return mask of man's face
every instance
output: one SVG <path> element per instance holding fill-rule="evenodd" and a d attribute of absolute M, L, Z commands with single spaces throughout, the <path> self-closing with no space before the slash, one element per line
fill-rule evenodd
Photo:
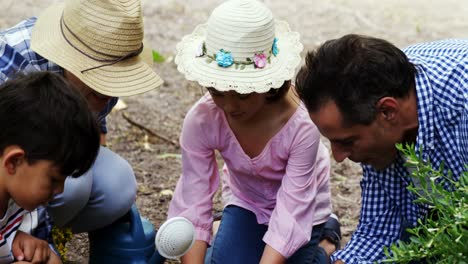
<path fill-rule="evenodd" d="M 360 125 L 344 126 L 342 115 L 334 102 L 330 100 L 316 112 L 310 113 L 310 117 L 317 126 L 323 135 L 330 140 L 333 154 L 336 161 L 340 162 L 347 158 L 353 161 L 365 164 L 370 165 L 377 169 L 383 169 L 390 165 L 395 159 L 397 155 L 397 151 L 395 144 L 401 140 L 402 136 L 401 132 L 397 125 L 393 122 L 388 121 L 380 112 L 375 120 L 369 125 Z"/>
<path fill-rule="evenodd" d="M 92 89 L 71 73 L 65 70 L 64 71 L 64 76 L 75 88 L 79 90 L 81 94 L 85 97 L 92 111 L 96 113 L 103 111 L 111 98 L 110 96 L 104 95 L 97 92 Z"/>

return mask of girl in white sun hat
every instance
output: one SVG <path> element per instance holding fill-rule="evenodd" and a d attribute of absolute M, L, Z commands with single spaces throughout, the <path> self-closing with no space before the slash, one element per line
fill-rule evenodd
<path fill-rule="evenodd" d="M 327 263 L 327 255 L 318 244 L 324 225 L 331 213 L 329 182 L 329 154 L 321 142 L 319 132 L 310 119 L 306 109 L 298 100 L 290 81 L 301 59 L 300 54 L 303 47 L 299 40 L 299 34 L 290 30 L 287 22 L 275 20 L 270 10 L 261 2 L 254 0 L 228 0 L 214 10 L 206 24 L 200 25 L 177 45 L 176 61 L 179 70 L 190 80 L 196 81 L 209 91 L 191 109 L 185 118 L 181 135 L 182 161 L 182 173 L 169 208 L 169 218 L 182 216 L 190 220 L 195 226 L 196 240 L 192 248 L 182 258 L 183 263 L 251 263 Z M 212 240 L 212 200 L 221 180 L 225 206 L 217 236 Z M 225 163 L 221 174 L 218 170 L 215 151 L 219 152 Z"/>

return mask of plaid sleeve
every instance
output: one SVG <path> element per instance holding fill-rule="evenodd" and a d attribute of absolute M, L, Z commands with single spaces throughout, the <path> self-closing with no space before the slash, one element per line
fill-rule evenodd
<path fill-rule="evenodd" d="M 392 200 L 388 194 L 389 189 L 381 185 L 381 181 L 389 181 L 394 188 L 393 189 L 401 188 L 401 184 L 396 180 L 389 179 L 390 177 L 383 173 L 377 173 L 376 171 L 366 170 L 366 166 L 364 166 L 364 176 L 361 182 L 362 194 L 362 204 L 360 217 L 358 226 L 350 241 L 343 250 L 335 252 L 332 256 L 332 261 L 343 260 L 346 264 L 369 263 L 384 259 L 385 255 L 383 250 L 384 246 L 389 246 L 400 238 L 401 220 L 401 209 Z"/>
<path fill-rule="evenodd" d="M 462 118 L 460 126 L 460 130 L 461 154 L 462 152 L 464 162 L 463 163 L 468 165 L 468 108 L 468 100 L 467 98 L 466 107 L 464 113 L 462 116 Z"/>
<path fill-rule="evenodd" d="M 10 28 L 0 32 L 0 83 L 4 82 L 8 79 L 13 77 L 20 72 L 31 72 L 45 70 L 61 73 L 61 68 L 40 56 L 30 49 L 30 44 L 31 32 L 36 20 L 35 17 L 25 20 Z"/>
<path fill-rule="evenodd" d="M 468 63 L 466 63 L 467 65 L 465 69 L 467 73 L 463 76 L 465 76 L 461 82 L 462 91 L 464 94 L 464 110 L 462 111 L 460 124 L 459 129 L 461 153 L 463 157 L 463 164 L 467 164 L 468 166 Z"/>

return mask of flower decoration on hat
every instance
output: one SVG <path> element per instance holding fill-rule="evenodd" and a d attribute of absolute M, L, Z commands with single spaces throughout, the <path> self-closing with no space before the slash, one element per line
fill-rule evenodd
<path fill-rule="evenodd" d="M 202 41 L 202 44 L 201 42 L 197 48 L 195 56 L 198 57 L 199 57 L 203 56 L 206 52 L 205 44 Z"/>
<path fill-rule="evenodd" d="M 215 58 L 218 65 L 225 68 L 231 66 L 234 62 L 234 60 L 231 53 L 223 50 L 224 49 L 222 49 L 218 51 Z"/>
<path fill-rule="evenodd" d="M 267 58 L 265 54 L 263 53 L 255 54 L 255 55 L 253 59 L 254 64 L 256 68 L 264 68 L 266 66 L 267 62 Z"/>
<path fill-rule="evenodd" d="M 272 45 L 272 53 L 274 56 L 278 56 L 277 55 L 279 52 L 279 50 L 277 46 L 278 39 L 276 38 L 275 37 Z"/>
<path fill-rule="evenodd" d="M 263 52 L 258 52 L 254 54 L 253 58 L 248 58 L 244 61 L 239 61 L 234 59 L 231 52 L 223 49 L 221 49 L 215 54 L 211 55 L 207 54 L 206 46 L 204 42 L 200 43 L 200 44 L 195 52 L 195 57 L 202 57 L 206 56 L 206 62 L 209 63 L 216 61 L 219 67 L 227 68 L 235 64 L 235 68 L 242 70 L 248 65 L 253 65 L 255 68 L 262 69 L 266 67 L 266 65 L 271 63 L 271 57 L 272 55 L 276 57 L 279 52 L 278 46 L 277 48 L 278 39 L 274 38 L 271 49 L 268 53 L 268 55 Z"/>

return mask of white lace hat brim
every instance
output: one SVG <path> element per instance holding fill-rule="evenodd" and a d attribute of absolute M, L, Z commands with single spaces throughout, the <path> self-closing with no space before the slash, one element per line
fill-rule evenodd
<path fill-rule="evenodd" d="M 256 68 L 252 65 L 249 65 L 243 69 L 237 68 L 233 65 L 226 68 L 219 66 L 216 61 L 208 62 L 206 56 L 200 57 L 196 57 L 197 51 L 205 39 L 207 24 L 198 25 L 192 34 L 185 36 L 177 46 L 177 54 L 174 62 L 178 65 L 177 69 L 189 80 L 198 82 L 201 86 L 208 87 L 212 87 L 220 91 L 226 91 L 233 90 L 241 94 L 254 93 L 263 93 L 267 92 L 272 88 L 279 88 L 284 82 L 293 78 L 295 71 L 301 60 L 300 54 L 304 47 L 300 42 L 300 37 L 299 33 L 291 31 L 287 22 L 278 20 L 275 20 L 275 36 L 278 40 L 277 45 L 279 52 L 276 56 L 271 55 L 271 61 L 263 68 Z"/>

